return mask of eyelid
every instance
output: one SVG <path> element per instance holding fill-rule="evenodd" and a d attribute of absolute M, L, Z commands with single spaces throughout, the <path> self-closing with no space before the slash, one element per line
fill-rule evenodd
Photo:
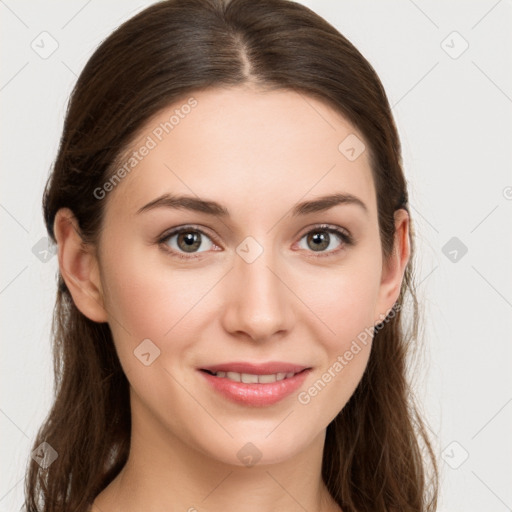
<path fill-rule="evenodd" d="M 300 233 L 299 238 L 301 238 L 305 235 L 311 232 L 316 230 L 320 231 L 323 230 L 331 232 L 345 236 L 350 242 L 354 242 L 354 239 L 350 232 L 345 228 L 334 224 L 321 223 L 319 224 L 313 224 L 304 228 L 304 229 L 299 232 Z"/>
<path fill-rule="evenodd" d="M 207 230 L 201 226 L 193 224 L 187 224 L 185 225 L 179 226 L 168 230 L 158 237 L 159 242 L 166 240 L 172 236 L 178 234 L 182 232 L 193 231 L 197 231 L 211 239 L 217 244 L 215 245 L 220 245 L 216 239 L 216 236 L 212 234 Z"/>

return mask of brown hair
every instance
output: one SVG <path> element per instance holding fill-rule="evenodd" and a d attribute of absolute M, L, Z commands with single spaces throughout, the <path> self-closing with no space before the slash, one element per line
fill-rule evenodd
<path fill-rule="evenodd" d="M 157 2 L 120 26 L 97 48 L 80 75 L 69 102 L 58 154 L 44 191 L 43 210 L 48 233 L 54 243 L 53 223 L 56 213 L 62 207 L 70 208 L 76 217 L 84 243 L 97 244 L 106 202 L 97 200 L 93 192 L 115 173 L 117 161 L 146 121 L 166 107 L 193 92 L 210 87 L 252 83 L 264 89 L 293 90 L 328 103 L 362 132 L 369 149 L 376 192 L 383 256 L 389 256 L 394 244 L 394 212 L 400 208 L 408 209 L 407 188 L 402 169 L 400 142 L 386 95 L 376 72 L 358 50 L 330 24 L 306 7 L 288 0 L 169 0 Z M 434 511 L 437 494 L 437 466 L 422 419 L 417 412 L 406 375 L 408 350 L 418 333 L 418 308 L 414 290 L 411 254 L 397 303 L 400 307 L 409 296 L 411 327 L 406 334 L 401 322 L 401 306 L 393 317 L 377 327 L 368 366 L 353 396 L 327 428 L 322 475 L 331 494 L 344 511 Z M 35 460 L 29 460 L 26 477 L 26 512 L 86 512 L 99 492 L 109 484 L 127 461 L 131 429 L 129 384 L 118 359 L 108 324 L 92 322 L 78 310 L 60 273 L 52 329 L 54 347 L 55 401 L 34 442 L 34 448 L 46 441 L 59 455 L 45 470 Z"/>

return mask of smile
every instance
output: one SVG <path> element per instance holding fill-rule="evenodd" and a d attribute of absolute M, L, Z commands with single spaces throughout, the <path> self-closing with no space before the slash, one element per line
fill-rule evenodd
<path fill-rule="evenodd" d="M 270 374 L 262 374 L 240 373 L 231 371 L 227 372 L 221 370 L 214 372 L 203 369 L 199 371 L 206 381 L 210 389 L 220 396 L 232 402 L 246 406 L 261 407 L 276 404 L 300 388 L 312 369 L 306 368 L 297 373 L 291 372 L 281 372 Z"/>
<path fill-rule="evenodd" d="M 229 372 L 220 371 L 216 372 L 211 372 L 204 370 L 215 376 L 221 378 L 225 378 L 235 382 L 242 382 L 248 384 L 264 384 L 279 381 L 293 377 L 297 373 L 291 372 L 286 373 L 282 372 L 272 374 L 261 374 L 261 375 L 245 373 Z"/>

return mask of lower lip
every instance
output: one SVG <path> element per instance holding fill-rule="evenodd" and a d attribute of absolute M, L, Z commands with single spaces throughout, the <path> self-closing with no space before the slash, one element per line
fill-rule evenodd
<path fill-rule="evenodd" d="M 240 382 L 236 382 L 224 377 L 216 377 L 204 371 L 199 371 L 213 388 L 227 398 L 237 403 L 249 406 L 268 406 L 276 403 L 288 396 L 300 387 L 311 370 L 307 369 L 291 377 L 273 383 L 257 384 L 248 384 Z"/>

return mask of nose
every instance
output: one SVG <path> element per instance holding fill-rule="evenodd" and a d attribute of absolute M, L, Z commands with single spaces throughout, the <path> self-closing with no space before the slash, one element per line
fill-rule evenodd
<path fill-rule="evenodd" d="M 297 300 L 289 287 L 290 276 L 283 269 L 283 265 L 278 263 L 269 251 L 265 251 L 254 261 L 250 263 L 237 255 L 235 258 L 234 267 L 229 274 L 229 280 L 226 284 L 226 297 L 222 319 L 224 328 L 230 333 L 239 337 L 247 337 L 258 342 L 263 342 L 290 332 L 296 320 L 295 309 Z"/>

